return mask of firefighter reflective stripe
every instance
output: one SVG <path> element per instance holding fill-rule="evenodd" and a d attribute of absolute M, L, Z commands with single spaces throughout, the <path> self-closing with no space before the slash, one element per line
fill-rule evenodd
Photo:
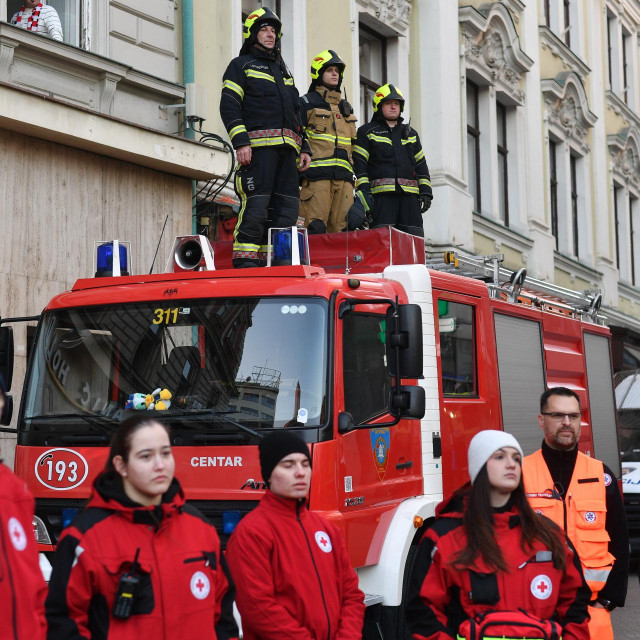
<path fill-rule="evenodd" d="M 373 140 L 377 142 L 385 143 L 391 145 L 393 144 L 391 139 L 389 138 L 391 137 L 381 136 L 371 133 L 370 133 L 366 135 L 368 139 Z"/>
<path fill-rule="evenodd" d="M 312 140 L 323 140 L 333 142 L 336 140 L 336 136 L 329 134 L 325 134 L 314 132 L 312 129 L 308 128 L 306 130 L 307 137 Z"/>
<path fill-rule="evenodd" d="M 418 184 L 421 186 L 428 186 L 430 189 L 432 187 L 430 180 L 425 178 L 419 178 L 418 180 Z"/>
<path fill-rule="evenodd" d="M 257 147 L 272 146 L 280 145 L 284 143 L 293 146 L 299 153 L 303 139 L 290 129 L 261 129 L 248 132 L 251 146 Z"/>
<path fill-rule="evenodd" d="M 416 163 L 420 162 L 424 157 L 424 153 L 422 149 L 421 150 L 417 152 L 414 156 Z"/>
<path fill-rule="evenodd" d="M 339 158 L 334 157 L 330 158 L 318 160 L 312 160 L 310 164 L 310 168 L 319 167 L 339 166 L 351 171 L 353 170 L 351 165 L 348 160 L 346 160 Z"/>
<path fill-rule="evenodd" d="M 606 583 L 610 574 L 610 570 L 606 569 L 592 569 L 584 568 L 583 572 L 586 582 L 599 582 Z"/>
<path fill-rule="evenodd" d="M 235 136 L 241 133 L 246 133 L 246 127 L 243 125 L 239 125 L 235 127 L 234 127 L 229 131 L 229 135 L 232 140 L 234 136 Z"/>
<path fill-rule="evenodd" d="M 293 86 L 294 85 L 294 81 L 293 78 L 289 78 L 285 77 L 283 79 L 285 85 Z"/>
<path fill-rule="evenodd" d="M 369 184 L 369 180 L 367 176 L 362 176 L 356 179 L 356 188 L 363 186 L 361 185 Z"/>
<path fill-rule="evenodd" d="M 355 195 L 356 198 L 360 201 L 364 208 L 366 212 L 370 212 L 370 208 L 366 198 L 361 190 L 356 190 Z"/>
<path fill-rule="evenodd" d="M 353 149 L 353 153 L 356 153 L 360 155 L 367 161 L 369 160 L 370 155 L 368 151 L 362 147 L 358 145 L 354 145 Z"/>
<path fill-rule="evenodd" d="M 419 192 L 418 181 L 400 178 L 397 179 L 393 178 L 379 178 L 371 181 L 371 190 L 373 194 L 395 191 L 396 182 L 405 192 L 418 194 Z"/>
<path fill-rule="evenodd" d="M 238 94 L 242 100 L 244 97 L 244 91 L 241 86 L 234 82 L 226 78 L 223 83 L 223 89 L 226 88 Z"/>
<path fill-rule="evenodd" d="M 234 242 L 233 247 L 233 259 L 237 258 L 258 259 L 261 247 L 260 245 L 244 243 L 238 243 Z"/>
<path fill-rule="evenodd" d="M 403 138 L 402 140 L 402 144 L 405 145 L 409 144 L 416 143 L 417 139 L 416 136 L 410 136 L 406 138 Z"/>
<path fill-rule="evenodd" d="M 261 72 L 253 69 L 247 68 L 249 69 L 245 69 L 245 76 L 254 78 L 263 79 L 275 83 L 275 80 L 273 76 L 267 73 Z"/>

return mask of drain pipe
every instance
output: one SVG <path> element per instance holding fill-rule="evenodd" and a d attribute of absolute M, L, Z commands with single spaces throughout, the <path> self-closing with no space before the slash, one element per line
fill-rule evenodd
<path fill-rule="evenodd" d="M 194 83 L 194 21 L 193 0 L 182 0 L 181 5 L 182 13 L 181 17 L 182 21 L 182 66 L 183 84 Z M 195 234 L 197 230 L 196 217 L 196 204 L 195 200 L 196 188 L 196 181 L 192 179 L 192 233 Z M 185 137 L 191 140 L 195 140 L 195 132 L 186 118 L 185 113 L 185 127 L 186 125 Z"/>

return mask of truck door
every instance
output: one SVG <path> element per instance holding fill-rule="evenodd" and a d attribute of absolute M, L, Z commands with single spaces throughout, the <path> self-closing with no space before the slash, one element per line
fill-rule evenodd
<path fill-rule="evenodd" d="M 376 427 L 375 422 L 389 422 L 391 418 L 387 412 L 391 382 L 386 363 L 385 328 L 386 305 L 367 305 L 345 315 L 338 323 L 337 342 L 341 345 L 335 351 L 342 354 L 342 358 L 336 358 L 336 407 L 351 414 L 355 424 L 371 423 L 371 428 L 360 428 L 343 434 L 337 433 L 337 474 L 336 485 L 339 509 L 342 513 L 351 560 L 356 567 L 376 563 L 395 505 L 404 499 L 422 493 L 420 441 L 420 420 L 401 420 L 398 424 L 388 427 Z"/>
<path fill-rule="evenodd" d="M 447 291 L 434 291 L 437 303 L 437 319 L 436 348 L 441 387 L 441 419 L 443 496 L 447 495 L 469 480 L 464 471 L 467 467 L 467 450 L 470 439 L 479 430 L 500 428 L 499 390 L 495 362 L 495 342 L 488 299 L 458 294 Z"/>

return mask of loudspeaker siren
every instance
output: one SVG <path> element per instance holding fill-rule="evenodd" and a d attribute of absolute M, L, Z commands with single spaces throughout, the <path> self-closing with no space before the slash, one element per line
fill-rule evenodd
<path fill-rule="evenodd" d="M 215 270 L 214 257 L 213 250 L 207 237 L 200 235 L 177 236 L 171 250 L 165 271 L 168 272 Z"/>

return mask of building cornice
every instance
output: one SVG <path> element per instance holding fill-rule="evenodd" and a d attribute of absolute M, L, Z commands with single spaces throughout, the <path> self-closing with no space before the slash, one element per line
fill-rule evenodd
<path fill-rule="evenodd" d="M 545 25 L 540 25 L 538 29 L 540 46 L 544 50 L 549 50 L 553 56 L 559 58 L 567 71 L 575 71 L 584 83 L 591 70 L 585 62 L 579 57 L 554 33 Z"/>

